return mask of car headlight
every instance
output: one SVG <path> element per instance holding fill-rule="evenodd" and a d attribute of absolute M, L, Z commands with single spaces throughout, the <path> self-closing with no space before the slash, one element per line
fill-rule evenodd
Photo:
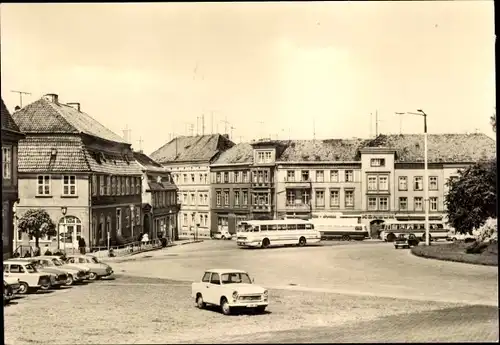
<path fill-rule="evenodd" d="M 238 297 L 238 292 L 236 291 L 234 291 L 232 295 L 234 301 L 236 301 Z"/>
<path fill-rule="evenodd" d="M 263 299 L 266 300 L 268 299 L 268 290 L 265 290 L 263 294 Z"/>

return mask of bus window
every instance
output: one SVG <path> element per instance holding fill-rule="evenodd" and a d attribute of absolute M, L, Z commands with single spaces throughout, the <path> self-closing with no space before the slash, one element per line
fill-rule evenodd
<path fill-rule="evenodd" d="M 305 225 L 306 224 L 297 224 L 297 229 L 300 230 L 304 230 L 306 228 Z"/>
<path fill-rule="evenodd" d="M 443 224 L 437 224 L 437 228 L 439 229 L 443 229 L 443 227 L 444 229 Z"/>
<path fill-rule="evenodd" d="M 286 225 L 282 224 L 278 224 L 278 226 L 277 226 L 279 231 L 286 230 Z"/>
<path fill-rule="evenodd" d="M 287 224 L 287 230 L 295 230 L 297 229 L 297 225 L 295 224 Z"/>
<path fill-rule="evenodd" d="M 413 230 L 414 228 L 414 224 L 408 224 L 407 227 L 408 230 Z"/>
<path fill-rule="evenodd" d="M 398 224 L 392 224 L 391 229 L 392 230 L 399 230 Z"/>
<path fill-rule="evenodd" d="M 314 229 L 314 225 L 312 224 L 305 224 L 305 229 Z"/>
<path fill-rule="evenodd" d="M 258 226 L 254 226 L 253 228 L 253 232 L 259 232 L 260 231 L 260 227 Z"/>
<path fill-rule="evenodd" d="M 260 227 L 261 231 L 267 231 L 268 226 L 266 225 L 261 225 Z"/>
<path fill-rule="evenodd" d="M 273 225 L 268 225 L 268 231 L 276 231 L 277 229 L 277 225 L 275 224 L 271 224 Z"/>
<path fill-rule="evenodd" d="M 420 230 L 424 230 L 425 228 L 425 224 L 419 224 L 418 229 Z"/>
<path fill-rule="evenodd" d="M 363 231 L 363 227 L 361 226 L 355 226 L 355 230 L 361 231 L 362 229 Z"/>

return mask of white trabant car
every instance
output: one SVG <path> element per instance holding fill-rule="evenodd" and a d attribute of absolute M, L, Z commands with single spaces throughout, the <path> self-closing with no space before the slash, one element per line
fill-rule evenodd
<path fill-rule="evenodd" d="M 268 290 L 260 286 L 253 284 L 253 281 L 245 271 L 233 269 L 210 269 L 205 271 L 201 281 L 192 283 L 192 296 L 195 300 L 197 307 L 203 309 L 207 304 L 211 305 L 220 306 L 224 315 L 229 315 L 232 308 L 251 308 L 257 312 L 262 313 L 268 305 L 269 301 Z"/>
<path fill-rule="evenodd" d="M 227 230 L 218 230 L 218 231 L 214 233 L 213 238 L 216 239 L 226 240 L 230 240 L 233 238 L 233 234 L 232 234 Z"/>
<path fill-rule="evenodd" d="M 49 273 L 39 272 L 33 265 L 26 261 L 16 260 L 9 260 L 4 261 L 3 266 L 3 272 L 5 277 L 11 277 L 18 278 L 20 286 L 18 292 L 20 294 L 25 294 L 31 291 L 35 292 L 40 289 L 47 290 L 51 285 L 51 277 Z"/>

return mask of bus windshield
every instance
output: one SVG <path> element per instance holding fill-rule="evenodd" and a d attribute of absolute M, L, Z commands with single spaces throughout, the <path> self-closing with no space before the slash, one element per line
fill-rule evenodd
<path fill-rule="evenodd" d="M 239 227 L 239 231 L 242 232 L 259 232 L 259 228 L 258 226 L 254 226 L 247 223 L 241 223 Z"/>

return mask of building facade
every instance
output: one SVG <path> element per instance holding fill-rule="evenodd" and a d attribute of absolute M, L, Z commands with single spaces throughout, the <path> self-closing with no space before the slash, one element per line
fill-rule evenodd
<path fill-rule="evenodd" d="M 179 229 L 179 238 L 210 238 L 210 226 L 211 222 L 210 213 L 211 198 L 210 187 L 210 165 L 221 153 L 235 145 L 229 139 L 227 135 L 213 134 L 212 135 L 190 136 L 183 136 L 175 138 L 151 154 L 151 158 L 166 168 L 171 174 L 178 189 L 180 208 L 178 219 Z"/>
<path fill-rule="evenodd" d="M 24 138 L 24 134 L 20 132 L 20 130 L 12 118 L 2 99 L 0 104 L 1 120 L 1 141 L 2 151 L 1 153 L 2 159 L 2 240 L 3 256 L 4 260 L 12 256 L 15 249 L 13 241 L 15 237 L 14 230 L 14 219 L 17 211 L 15 205 L 18 201 L 19 197 L 18 188 L 18 144 L 20 139 Z"/>
<path fill-rule="evenodd" d="M 41 239 L 40 244 L 51 248 L 68 249 L 76 247 L 79 238 L 83 237 L 89 249 L 105 248 L 108 244 L 117 245 L 132 241 L 141 230 L 141 169 L 135 160 L 130 145 L 120 137 L 103 126 L 87 114 L 81 111 L 79 103 L 61 103 L 57 94 L 48 94 L 13 114 L 14 121 L 26 132 L 26 138 L 20 141 L 19 150 L 19 186 L 20 202 L 18 208 L 18 216 L 22 217 L 23 213 L 32 208 L 44 208 L 57 226 L 57 236 Z M 14 241 L 33 245 L 34 240 L 18 232 Z"/>
<path fill-rule="evenodd" d="M 210 166 L 211 196 L 211 233 L 226 230 L 233 234 L 236 233 L 237 222 L 243 220 L 252 219 L 252 210 L 251 199 L 252 184 L 250 178 L 250 170 L 253 160 L 253 149 L 251 145 L 247 143 L 242 143 L 236 145 L 224 152 Z"/>
<path fill-rule="evenodd" d="M 150 239 L 165 237 L 175 241 L 179 238 L 177 221 L 180 207 L 178 203 L 177 188 L 174 183 L 170 172 L 142 152 L 134 152 L 134 156 L 138 164 L 141 166 L 143 174 L 142 179 L 142 207 L 143 217 L 142 224 L 144 232 L 147 233 Z"/>

